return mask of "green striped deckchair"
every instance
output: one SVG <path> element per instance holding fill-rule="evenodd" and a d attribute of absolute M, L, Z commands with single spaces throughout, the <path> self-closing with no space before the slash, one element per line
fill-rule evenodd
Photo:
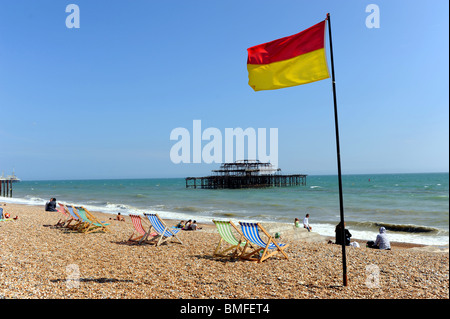
<path fill-rule="evenodd" d="M 86 222 L 80 217 L 74 206 L 70 205 L 65 205 L 65 207 L 71 216 L 72 218 L 68 223 L 66 226 L 68 228 L 74 230 L 79 230 L 83 228 L 84 228 Z M 75 222 L 75 224 L 70 225 L 70 224 L 73 219 Z"/>
<path fill-rule="evenodd" d="M 78 214 L 85 223 L 84 227 L 78 230 L 84 233 L 89 233 L 95 231 L 111 232 L 109 231 L 111 230 L 107 227 L 111 224 L 103 222 L 100 221 L 85 208 L 81 206 L 76 206 L 78 207 L 75 207 L 78 213 Z"/>
<path fill-rule="evenodd" d="M 232 221 L 221 221 L 213 220 L 214 223 L 221 237 L 220 241 L 218 243 L 213 255 L 216 256 L 229 257 L 234 258 L 240 255 L 246 243 L 243 239 L 243 235 L 239 229 L 234 225 Z M 239 235 L 239 240 L 235 237 L 232 231 L 232 226 Z M 224 241 L 229 244 L 228 247 L 221 247 Z M 229 252 L 233 250 L 234 250 L 230 256 Z"/>

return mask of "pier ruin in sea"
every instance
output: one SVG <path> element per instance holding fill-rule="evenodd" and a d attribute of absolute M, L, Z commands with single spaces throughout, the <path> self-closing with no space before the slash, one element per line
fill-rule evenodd
<path fill-rule="evenodd" d="M 18 182 L 21 180 L 15 176 L 14 171 L 12 174 L 5 177 L 3 171 L 0 177 L 0 196 L 5 197 L 12 197 L 13 189 L 13 184 L 14 182 Z"/>
<path fill-rule="evenodd" d="M 306 185 L 306 175 L 302 174 L 283 175 L 280 168 L 274 168 L 271 163 L 263 163 L 258 160 L 239 160 L 232 163 L 222 163 L 219 170 L 212 170 L 212 175 L 201 177 L 189 177 L 185 178 L 186 182 L 186 188 L 217 189 L 259 188 L 268 187 L 286 187 L 291 186 Z"/>

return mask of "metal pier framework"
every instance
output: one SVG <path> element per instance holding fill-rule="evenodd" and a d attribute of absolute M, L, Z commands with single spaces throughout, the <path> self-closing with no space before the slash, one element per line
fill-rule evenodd
<path fill-rule="evenodd" d="M 219 170 L 212 170 L 213 175 L 202 177 L 189 177 L 185 178 L 186 182 L 186 188 L 217 189 L 261 188 L 266 187 L 284 187 L 291 186 L 306 185 L 306 175 L 302 174 L 285 175 L 281 174 L 281 169 L 277 168 L 273 168 L 272 164 L 268 163 L 263 163 L 258 160 L 241 160 L 233 163 L 223 163 Z"/>

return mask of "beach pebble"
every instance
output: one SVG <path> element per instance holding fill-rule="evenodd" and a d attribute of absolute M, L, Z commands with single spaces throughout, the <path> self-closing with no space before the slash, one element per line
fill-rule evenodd
<path fill-rule="evenodd" d="M 149 244 L 133 245 L 125 243 L 133 231 L 131 221 L 112 223 L 111 233 L 97 233 L 83 234 L 54 226 L 61 216 L 57 213 L 45 212 L 42 207 L 8 204 L 11 211 L 21 218 L 1 225 L 2 253 L 0 257 L 0 298 L 41 299 L 79 298 L 83 299 L 126 298 L 167 298 L 171 299 L 212 298 L 302 299 L 307 298 L 332 299 L 350 298 L 403 299 L 449 299 L 449 254 L 416 250 L 393 246 L 391 251 L 376 251 L 364 247 L 347 250 L 347 271 L 349 287 L 342 287 L 342 262 L 340 246 L 317 242 L 312 243 L 283 239 L 291 245 L 286 249 L 289 259 L 274 256 L 260 264 L 239 260 L 234 261 L 211 257 L 220 238 L 213 225 L 202 225 L 203 230 L 192 232 L 180 232 L 179 236 L 184 244 L 169 242 L 158 247 Z M 109 220 L 110 215 L 92 212 L 103 220 Z M 170 226 L 177 222 L 168 220 Z"/>

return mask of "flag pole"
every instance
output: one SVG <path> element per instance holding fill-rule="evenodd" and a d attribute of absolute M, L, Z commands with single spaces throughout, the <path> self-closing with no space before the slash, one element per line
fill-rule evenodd
<path fill-rule="evenodd" d="M 343 204 L 342 183 L 341 168 L 340 151 L 339 134 L 338 121 L 337 104 L 336 93 L 335 78 L 334 65 L 333 54 L 332 41 L 331 24 L 330 15 L 331 14 L 327 13 L 328 27 L 329 34 L 330 52 L 331 61 L 332 79 L 332 84 L 334 104 L 335 125 L 336 139 L 337 161 L 338 175 L 339 191 L 340 213 L 340 224 L 342 229 L 341 233 L 342 253 L 343 277 L 343 285 L 348 286 L 347 277 L 346 257 L 345 238 L 344 208 Z"/>

